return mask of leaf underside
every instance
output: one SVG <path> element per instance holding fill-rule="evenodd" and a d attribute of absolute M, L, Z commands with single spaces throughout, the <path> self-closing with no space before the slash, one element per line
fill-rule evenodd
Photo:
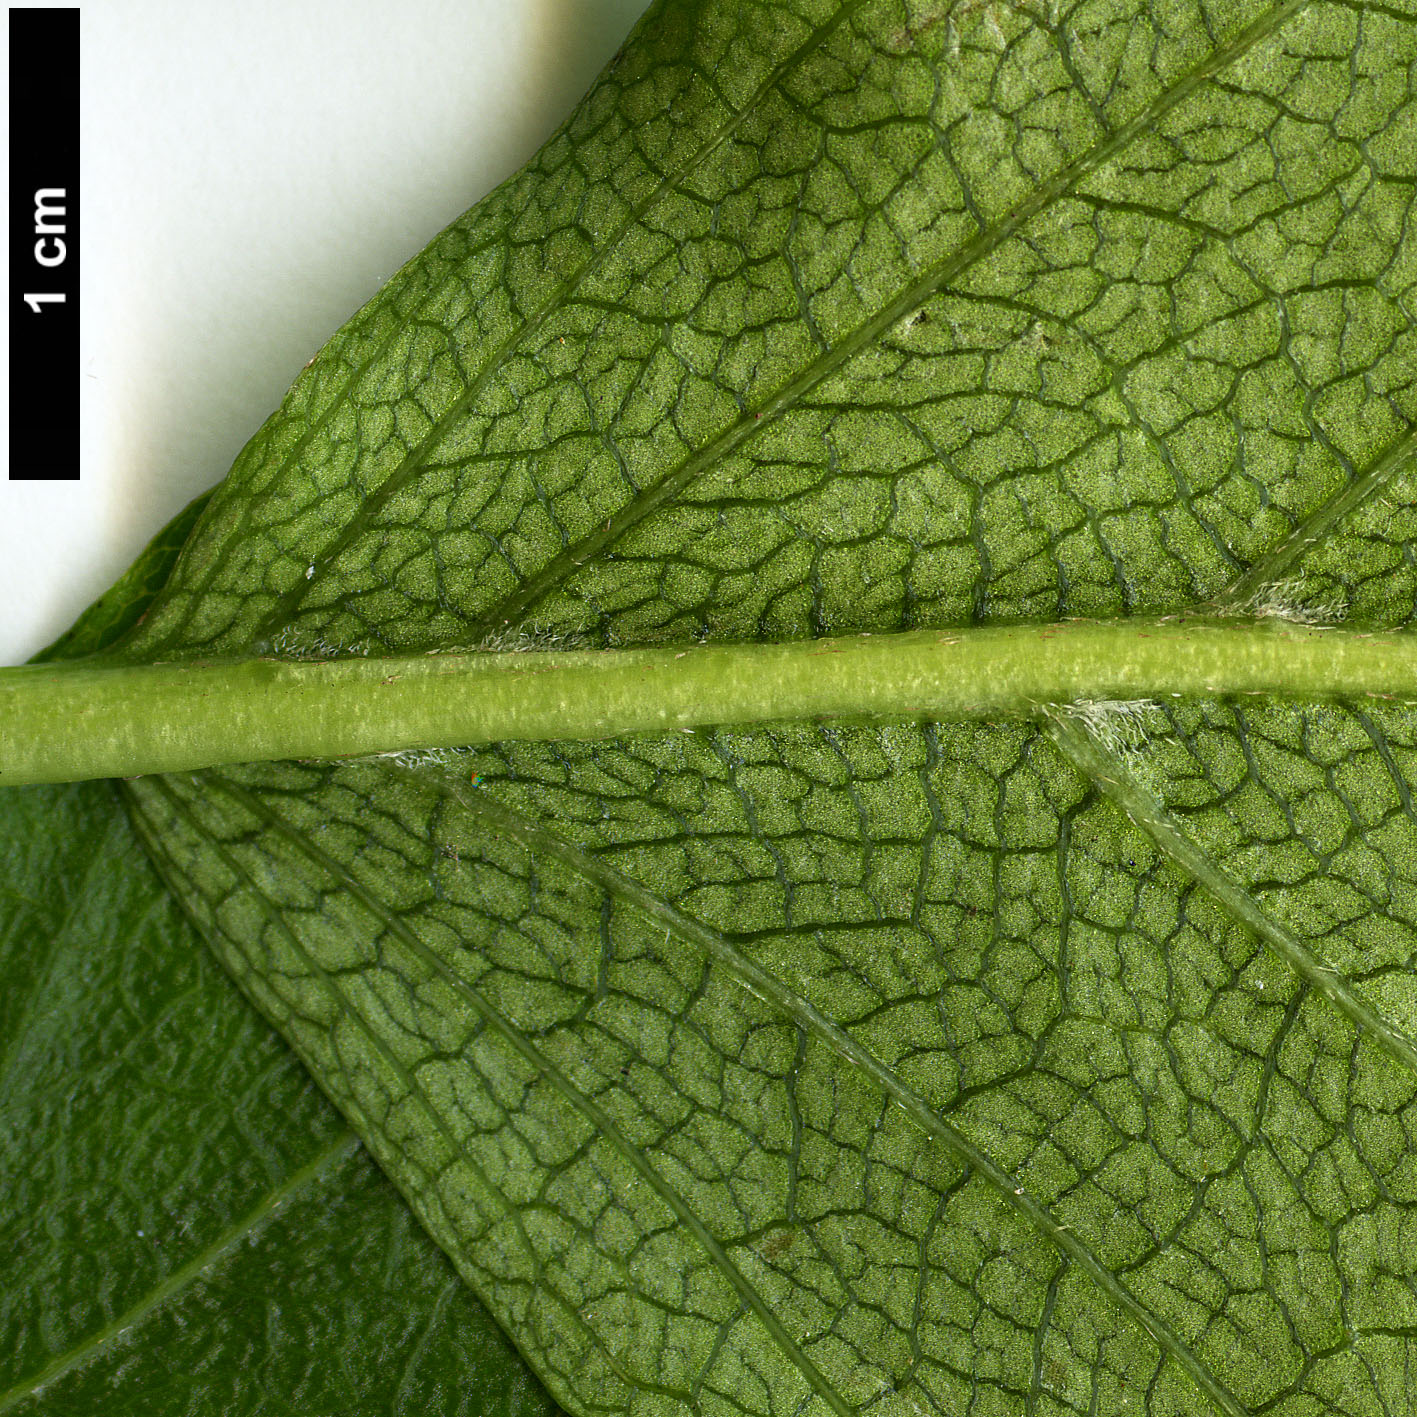
<path fill-rule="evenodd" d="M 1076 707 L 1044 723 L 789 724 L 591 743 L 512 743 L 424 760 L 268 765 L 130 783 L 127 790 L 153 854 L 250 998 L 280 1027 L 559 1400 L 576 1413 L 1369 1413 L 1400 1417 L 1417 1406 L 1417 714 L 1398 703 L 1232 699 L 1221 682 L 1208 699 Z M 1327 3 L 719 3 L 659 3 L 580 109 L 530 166 L 433 243 L 321 354 L 212 500 L 158 604 L 127 645 L 131 657 L 268 652 L 326 655 L 572 639 L 593 646 L 1216 610 L 1402 631 L 1415 619 L 1417 20 L 1410 6 Z"/>
<path fill-rule="evenodd" d="M 499 1338 L 497 1330 L 288 1050 L 238 998 L 146 862 L 108 783 L 8 792 L 0 803 L 0 845 L 8 868 L 0 949 L 6 980 L 0 1087 L 0 1192 L 6 1200 L 0 1233 L 7 1278 L 0 1299 L 0 1412 L 32 1417 L 48 1414 L 220 1414 L 224 1417 L 291 1411 L 410 1417 L 544 1417 L 554 1409 Z"/>
<path fill-rule="evenodd" d="M 143 855 L 112 783 L 89 782 L 0 793 L 0 978 L 0 1249 L 10 1264 L 0 1298 L 0 1413 L 219 1414 L 224 1417 L 292 1410 L 400 1417 L 548 1417 L 553 1404 L 289 1050 L 240 999 Z M 199 506 L 195 503 L 158 534 L 127 574 L 38 659 L 100 653 L 142 615 L 167 576 Z"/>

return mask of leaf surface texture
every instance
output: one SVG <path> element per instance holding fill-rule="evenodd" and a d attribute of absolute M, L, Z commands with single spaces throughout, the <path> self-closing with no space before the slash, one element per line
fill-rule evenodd
<path fill-rule="evenodd" d="M 0 978 L 0 1249 L 8 1259 L 0 1309 L 0 1412 L 36 1416 L 85 1412 L 239 1415 L 301 1411 L 453 1417 L 553 1417 L 555 1407 L 294 1057 L 237 994 L 144 856 L 112 784 L 90 783 L 0 793 Z M 162 531 L 126 575 L 41 658 L 98 652 L 141 615 L 167 576 L 196 508 Z"/>
<path fill-rule="evenodd" d="M 280 1026 L 558 1399 L 575 1412 L 832 1413 L 1408 1413 L 1416 1368 L 1417 716 L 1402 702 L 1234 698 L 1220 681 L 1206 698 L 1072 708 L 1000 722 L 819 723 L 491 748 L 419 759 L 258 766 L 128 785 L 150 848 L 248 995 Z M 168 586 L 124 651 L 134 657 L 270 652 L 309 656 L 570 641 L 594 647 L 1206 612 L 1401 634 L 1414 618 L 1416 21 L 1400 4 L 844 3 L 657 4 L 583 105 L 532 164 L 436 240 L 321 354 L 209 504 Z"/>

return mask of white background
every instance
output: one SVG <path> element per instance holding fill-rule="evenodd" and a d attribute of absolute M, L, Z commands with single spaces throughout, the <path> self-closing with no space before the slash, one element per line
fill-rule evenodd
<path fill-rule="evenodd" d="M 154 532 L 197 493 L 215 484 L 306 362 L 336 328 L 435 233 L 526 160 L 563 119 L 625 37 L 647 0 L 182 0 L 84 0 L 81 8 L 81 346 L 79 368 L 55 376 L 81 378 L 80 482 L 0 482 L 0 664 L 20 662 L 54 637 L 122 572 Z M 43 416 L 42 410 L 4 408 L 5 420 Z"/>

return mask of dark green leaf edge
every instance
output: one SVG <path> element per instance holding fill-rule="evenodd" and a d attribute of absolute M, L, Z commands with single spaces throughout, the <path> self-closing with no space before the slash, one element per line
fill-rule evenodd
<path fill-rule="evenodd" d="M 389 1192 L 389 1184 L 342 1118 L 339 1132 L 315 1154 L 187 1260 L 172 1269 L 142 1297 L 104 1325 L 37 1370 L 15 1375 L 0 1395 L 0 1413 L 24 1409 L 33 1412 L 58 1411 L 49 1394 L 67 1410 L 73 1395 L 60 1389 L 64 1380 L 135 1338 L 139 1329 L 211 1276 L 214 1270 L 260 1237 L 278 1216 L 308 1197 L 313 1199 L 333 1176 L 342 1191 L 367 1178 L 381 1192 Z M 69 628 L 32 658 L 31 663 L 47 663 L 107 654 L 137 627 L 169 578 L 189 536 L 216 489 L 198 495 L 153 537 L 128 569 Z M 475 1296 L 453 1279 L 462 1302 L 487 1325 L 489 1341 L 477 1346 L 484 1367 L 477 1375 L 484 1412 L 553 1417 L 560 1410 Z M 106 802 L 110 810 L 120 811 L 120 796 L 112 784 L 92 781 L 66 790 Z M 444 1254 L 421 1227 L 415 1230 L 423 1263 L 451 1269 Z M 124 1363 L 105 1386 L 115 1404 L 122 1401 L 124 1379 L 132 1377 L 132 1364 Z M 190 947 L 206 952 L 205 940 L 183 911 Z M 21 1033 L 15 1032 L 0 1067 L 0 1078 L 8 1074 Z M 49 979 L 50 969 L 42 969 L 32 999 L 38 1001 Z M 243 1012 L 251 1007 L 233 986 L 227 991 Z M 337 1175 L 352 1165 L 358 1169 L 355 1177 Z M 140 1407 L 152 1397 L 134 1394 Z M 131 832 L 134 824 L 129 812 L 122 810 Z"/>
<path fill-rule="evenodd" d="M 108 590 L 84 610 L 72 626 L 32 657 L 31 664 L 74 659 L 107 651 L 140 624 L 149 607 L 168 580 L 184 545 L 216 489 L 209 489 L 192 500 L 155 535 L 131 565 Z"/>

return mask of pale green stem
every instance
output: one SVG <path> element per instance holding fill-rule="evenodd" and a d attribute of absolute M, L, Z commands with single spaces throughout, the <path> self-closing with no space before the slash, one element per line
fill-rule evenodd
<path fill-rule="evenodd" d="M 515 739 L 557 740 L 806 720 L 931 720 L 1032 715 L 1048 704 L 1185 696 L 1277 695 L 1305 700 L 1378 698 L 1417 703 L 1417 632 L 1362 633 L 1267 621 L 1137 620 L 899 633 L 795 642 L 595 651 L 447 653 L 313 662 L 269 659 L 128 666 L 44 664 L 0 671 L 0 784 L 13 785 L 186 770 L 237 762 L 355 756 Z"/>

